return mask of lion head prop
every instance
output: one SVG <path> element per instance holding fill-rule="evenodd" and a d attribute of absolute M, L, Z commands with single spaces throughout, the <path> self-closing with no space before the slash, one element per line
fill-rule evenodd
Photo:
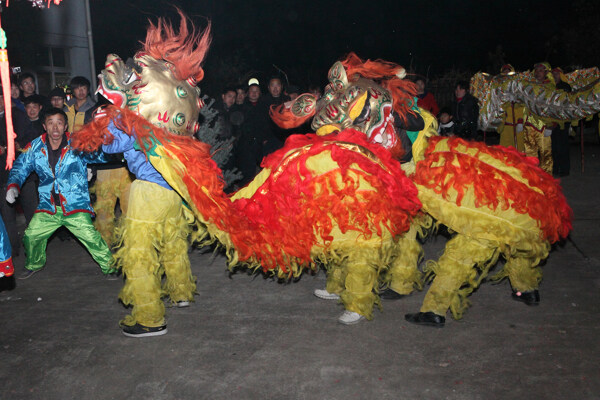
<path fill-rule="evenodd" d="M 197 86 L 205 74 L 201 66 L 211 41 L 210 32 L 210 24 L 203 32 L 197 32 L 181 11 L 178 11 L 182 19 L 178 33 L 166 20 L 159 18 L 157 24 L 150 23 L 142 50 L 135 54 L 134 58 L 125 62 L 115 54 L 108 54 L 104 69 L 99 76 L 98 92 L 116 106 L 128 109 L 143 117 L 154 125 L 164 128 L 170 133 L 178 135 L 191 136 L 199 129 L 198 119 L 199 111 L 203 104 L 199 96 L 200 90 Z"/>
<path fill-rule="evenodd" d="M 381 60 L 361 60 L 355 53 L 350 53 L 344 60 L 336 62 L 330 69 L 328 75 L 329 83 L 326 87 L 322 99 L 317 99 L 313 94 L 303 94 L 293 101 L 277 108 L 272 109 L 271 117 L 279 126 L 293 129 L 312 117 L 312 128 L 321 136 L 343 130 L 350 127 L 364 133 L 370 142 L 379 144 L 390 150 L 398 146 L 399 142 L 393 118 L 405 119 L 415 104 L 416 88 L 413 82 L 403 79 L 406 75 L 405 69 L 397 64 Z"/>

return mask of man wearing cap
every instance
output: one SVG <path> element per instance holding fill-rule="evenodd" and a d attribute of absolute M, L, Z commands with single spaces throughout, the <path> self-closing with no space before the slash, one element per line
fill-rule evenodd
<path fill-rule="evenodd" d="M 539 117 L 526 108 L 524 114 L 524 144 L 525 152 L 527 156 L 539 158 L 541 168 L 549 174 L 553 174 L 553 166 L 551 136 L 552 132 L 551 127 L 546 126 L 546 123 Z M 540 85 L 551 85 L 550 74 L 551 68 L 547 61 L 534 65 L 534 83 Z"/>

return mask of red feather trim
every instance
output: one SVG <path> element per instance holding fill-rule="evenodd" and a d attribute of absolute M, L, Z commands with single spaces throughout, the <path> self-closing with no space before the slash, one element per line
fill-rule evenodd
<path fill-rule="evenodd" d="M 487 207 L 493 211 L 500 207 L 505 209 L 509 207 L 522 214 L 527 214 L 538 223 L 547 240 L 552 243 L 566 237 L 572 228 L 572 210 L 568 205 L 557 180 L 539 168 L 537 159 L 524 156 L 515 149 L 501 146 L 489 146 L 479 142 L 468 142 L 458 138 L 446 138 L 436 137 L 430 139 L 424 160 L 418 163 L 413 179 L 415 183 L 429 188 L 442 195 L 444 199 L 450 200 L 449 190 L 454 189 L 458 194 L 455 201 L 460 207 L 465 191 L 469 188 L 474 189 L 475 207 Z M 492 165 L 482 161 L 478 154 L 488 154 L 500 163 L 518 170 L 521 178 L 527 182 L 526 184 Z M 448 140 L 449 151 L 436 150 L 436 144 L 443 140 Z M 463 150 L 458 150 L 459 145 L 478 149 L 474 156 L 468 154 Z"/>
<path fill-rule="evenodd" d="M 348 129 L 336 135 L 321 137 L 314 135 L 294 135 L 288 139 L 284 148 L 272 154 L 263 161 L 263 166 L 271 168 L 272 173 L 251 198 L 232 201 L 224 194 L 221 172 L 210 157 L 209 146 L 192 138 L 172 135 L 130 111 L 108 106 L 106 117 L 90 124 L 78 132 L 74 146 L 83 150 L 95 147 L 85 142 L 108 142 L 112 139 L 106 128 L 111 119 L 119 129 L 129 134 L 135 133 L 138 142 L 151 156 L 153 143 L 157 141 L 169 157 L 182 163 L 185 170 L 181 174 L 193 204 L 205 221 L 215 225 L 220 230 L 228 233 L 241 261 L 260 263 L 265 270 L 279 268 L 288 273 L 291 264 L 309 265 L 311 261 L 311 249 L 320 243 L 331 244 L 333 227 L 337 225 L 342 232 L 355 231 L 367 238 L 382 234 L 384 228 L 396 236 L 409 229 L 411 219 L 421 207 L 415 186 L 404 174 L 398 162 L 381 146 L 367 143 L 363 133 Z M 336 164 L 315 175 L 306 167 L 309 157 L 328 151 Z M 358 175 L 370 184 L 374 190 L 359 187 Z"/>
<path fill-rule="evenodd" d="M 261 166 L 272 169 L 271 176 L 251 198 L 237 200 L 234 204 L 241 212 L 260 225 L 260 236 L 256 235 L 256 248 L 265 269 L 286 266 L 291 256 L 300 264 L 310 264 L 310 249 L 320 242 L 330 245 L 334 223 L 343 232 L 356 231 L 366 238 L 381 235 L 383 226 L 396 236 L 409 230 L 411 219 L 421 207 L 415 186 L 404 174 L 398 162 L 381 146 L 367 143 L 364 134 L 350 128 L 338 134 L 321 137 L 314 135 L 292 135 L 286 142 L 285 147 L 266 158 Z M 330 152 L 332 160 L 338 165 L 315 176 L 307 167 L 308 158 L 324 152 Z M 344 147 L 344 143 L 361 145 L 370 156 Z M 372 186 L 373 190 L 360 189 L 357 176 L 361 176 Z M 341 176 L 342 184 L 336 183 Z"/>

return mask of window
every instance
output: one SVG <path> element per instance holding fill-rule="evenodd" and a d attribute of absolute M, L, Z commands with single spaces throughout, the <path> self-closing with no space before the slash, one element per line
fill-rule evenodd
<path fill-rule="evenodd" d="M 67 81 L 70 74 L 66 48 L 56 47 L 38 47 L 36 50 L 35 57 L 38 74 L 38 91 L 41 93 L 46 93 L 48 92 L 57 85 L 63 84 Z"/>

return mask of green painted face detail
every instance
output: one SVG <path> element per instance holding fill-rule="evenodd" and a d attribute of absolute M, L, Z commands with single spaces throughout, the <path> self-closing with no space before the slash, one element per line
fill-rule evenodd
<path fill-rule="evenodd" d="M 183 98 L 187 97 L 188 93 L 186 89 L 180 86 L 179 85 L 176 89 L 176 93 L 179 98 Z"/>
<path fill-rule="evenodd" d="M 186 120 L 185 115 L 182 113 L 177 113 L 173 118 L 173 122 L 176 126 L 180 127 L 184 125 Z"/>

